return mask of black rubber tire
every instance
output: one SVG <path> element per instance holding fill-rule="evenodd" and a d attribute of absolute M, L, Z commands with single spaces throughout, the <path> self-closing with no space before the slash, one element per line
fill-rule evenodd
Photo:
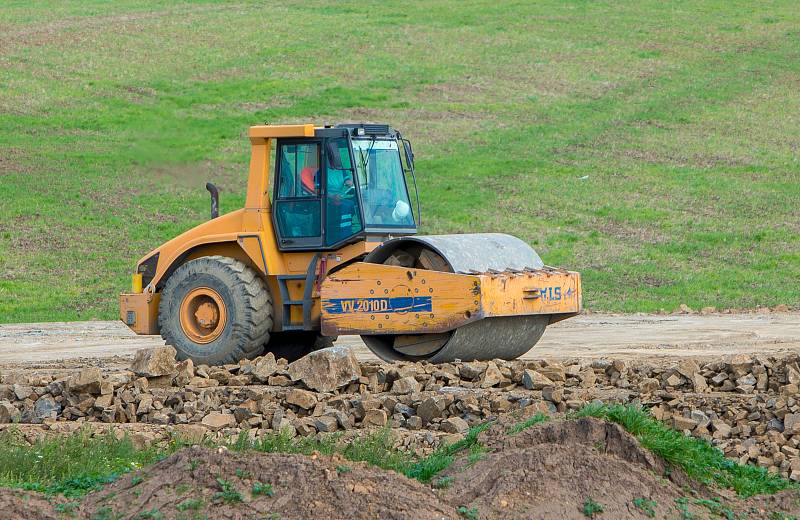
<path fill-rule="evenodd" d="M 245 358 L 250 359 L 260 355 L 269 339 L 273 321 L 271 296 L 263 280 L 255 271 L 236 259 L 220 256 L 209 256 L 192 260 L 180 266 L 167 280 L 161 295 L 158 320 L 162 338 L 176 349 L 178 360 L 192 359 L 195 364 L 217 365 L 235 363 Z M 198 287 L 209 287 L 221 296 L 226 308 L 227 320 L 224 330 L 218 338 L 207 344 L 196 344 L 185 334 L 181 326 L 179 314 L 181 302 L 189 292 Z"/>
<path fill-rule="evenodd" d="M 333 346 L 336 337 L 327 337 L 319 335 L 317 332 L 301 331 L 289 331 L 285 332 L 276 332 L 271 334 L 269 342 L 265 346 L 265 352 L 271 352 L 275 355 L 276 359 L 283 358 L 292 362 L 314 351 Z"/>

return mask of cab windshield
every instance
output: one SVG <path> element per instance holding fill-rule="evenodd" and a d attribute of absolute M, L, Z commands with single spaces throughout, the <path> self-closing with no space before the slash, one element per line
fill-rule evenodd
<path fill-rule="evenodd" d="M 398 227 L 407 228 L 415 225 L 397 141 L 376 139 L 354 139 L 352 143 L 358 180 L 359 189 L 365 220 L 366 227 Z"/>

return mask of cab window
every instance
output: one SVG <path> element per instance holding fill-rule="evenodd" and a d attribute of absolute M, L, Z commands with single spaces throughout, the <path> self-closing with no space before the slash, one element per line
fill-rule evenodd
<path fill-rule="evenodd" d="M 342 169 L 334 169 L 329 162 L 326 172 L 326 228 L 325 245 L 330 246 L 342 241 L 360 232 L 363 228 L 361 221 L 358 197 L 356 195 L 356 187 L 350 162 L 348 143 L 346 139 L 335 139 L 333 149 L 339 154 Z"/>
<path fill-rule="evenodd" d="M 306 197 L 317 197 L 319 193 L 319 180 L 320 176 L 319 157 L 319 144 L 286 144 L 281 146 L 280 182 L 279 197 L 283 198 Z"/>
<path fill-rule="evenodd" d="M 275 218 L 282 245 L 304 247 L 319 245 L 321 241 L 321 197 L 320 144 L 307 143 L 279 143 L 277 157 L 278 166 L 277 175 L 277 194 L 274 204 Z"/>

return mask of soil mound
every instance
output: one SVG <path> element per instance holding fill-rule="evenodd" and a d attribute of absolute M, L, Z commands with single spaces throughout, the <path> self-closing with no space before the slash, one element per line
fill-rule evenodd
<path fill-rule="evenodd" d="M 149 514 L 162 519 L 185 518 L 223 518 L 227 519 L 266 518 L 292 519 L 317 518 L 337 518 L 438 519 L 459 517 L 455 510 L 441 501 L 430 488 L 396 473 L 341 459 L 319 456 L 242 453 L 196 447 L 182 450 L 145 470 L 127 476 L 98 492 L 89 495 L 81 506 L 80 515 L 90 518 L 102 511 L 125 518 L 142 518 Z"/>
<path fill-rule="evenodd" d="M 484 433 L 482 440 L 491 451 L 472 465 L 466 458 L 448 469 L 445 475 L 453 478 L 452 485 L 440 494 L 449 503 L 477 509 L 481 518 L 585 518 L 584 507 L 589 499 L 602 506 L 603 518 L 681 518 L 678 500 L 687 495 L 680 485 L 664 476 L 664 463 L 639 445 L 637 440 L 617 425 L 592 418 L 544 424 L 509 436 L 505 425 L 499 424 Z M 686 506 L 701 519 L 706 512 L 690 501 Z M 678 476 L 688 482 L 685 476 Z"/>
<path fill-rule="evenodd" d="M 64 516 L 55 510 L 56 502 L 60 503 L 64 500 L 48 501 L 42 494 L 15 489 L 2 488 L 0 491 L 0 517 L 11 519 L 40 520 L 58 520 Z M 67 508 L 62 511 L 67 512 Z"/>

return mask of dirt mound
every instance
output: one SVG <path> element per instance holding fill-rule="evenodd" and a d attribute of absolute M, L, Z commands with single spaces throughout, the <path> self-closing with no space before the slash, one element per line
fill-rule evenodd
<path fill-rule="evenodd" d="M 336 458 L 277 454 L 233 453 L 228 451 L 194 447 L 180 451 L 147 469 L 125 477 L 99 492 L 89 495 L 81 506 L 80 514 L 88 518 L 104 511 L 110 514 L 122 514 L 124 518 L 138 518 L 158 513 L 164 519 L 191 517 L 235 519 L 260 518 L 302 519 L 307 518 L 394 518 L 437 519 L 458 517 L 457 512 L 442 502 L 431 489 L 396 473 Z"/>
<path fill-rule="evenodd" d="M 607 456 L 612 456 L 650 471 L 658 475 L 668 475 L 669 479 L 680 486 L 690 485 L 691 481 L 680 469 L 672 468 L 667 469 L 663 460 L 641 446 L 637 440 L 619 425 L 590 417 L 574 420 L 545 423 L 533 428 L 529 428 L 510 436 L 508 430 L 510 417 L 502 417 L 503 420 L 482 434 L 481 441 L 492 451 L 498 451 L 534 447 L 549 444 L 556 444 L 562 446 L 570 446 L 578 450 L 591 448 Z"/>
<path fill-rule="evenodd" d="M 453 466 L 444 474 L 454 479 L 449 488 L 441 492 L 442 498 L 452 504 L 476 509 L 481 518 L 585 518 L 584 508 L 589 499 L 603 507 L 603 517 L 612 518 L 680 518 L 679 502 L 686 494 L 672 475 L 688 482 L 687 478 L 672 470 L 670 476 L 673 480 L 664 477 L 664 463 L 639 445 L 635 438 L 616 425 L 592 418 L 544 424 L 509 436 L 505 425 L 497 425 L 484 433 L 482 439 L 491 451 L 472 465 L 467 457 Z M 703 509 L 689 500 L 685 507 L 699 518 L 703 518 Z"/>
<path fill-rule="evenodd" d="M 64 499 L 49 500 L 39 493 L 30 492 L 17 489 L 0 488 L 0 517 L 4 518 L 13 519 L 23 518 L 26 520 L 57 520 L 65 516 L 55 509 L 61 503 L 66 503 Z M 65 513 L 69 511 L 68 507 L 61 510 Z"/>

